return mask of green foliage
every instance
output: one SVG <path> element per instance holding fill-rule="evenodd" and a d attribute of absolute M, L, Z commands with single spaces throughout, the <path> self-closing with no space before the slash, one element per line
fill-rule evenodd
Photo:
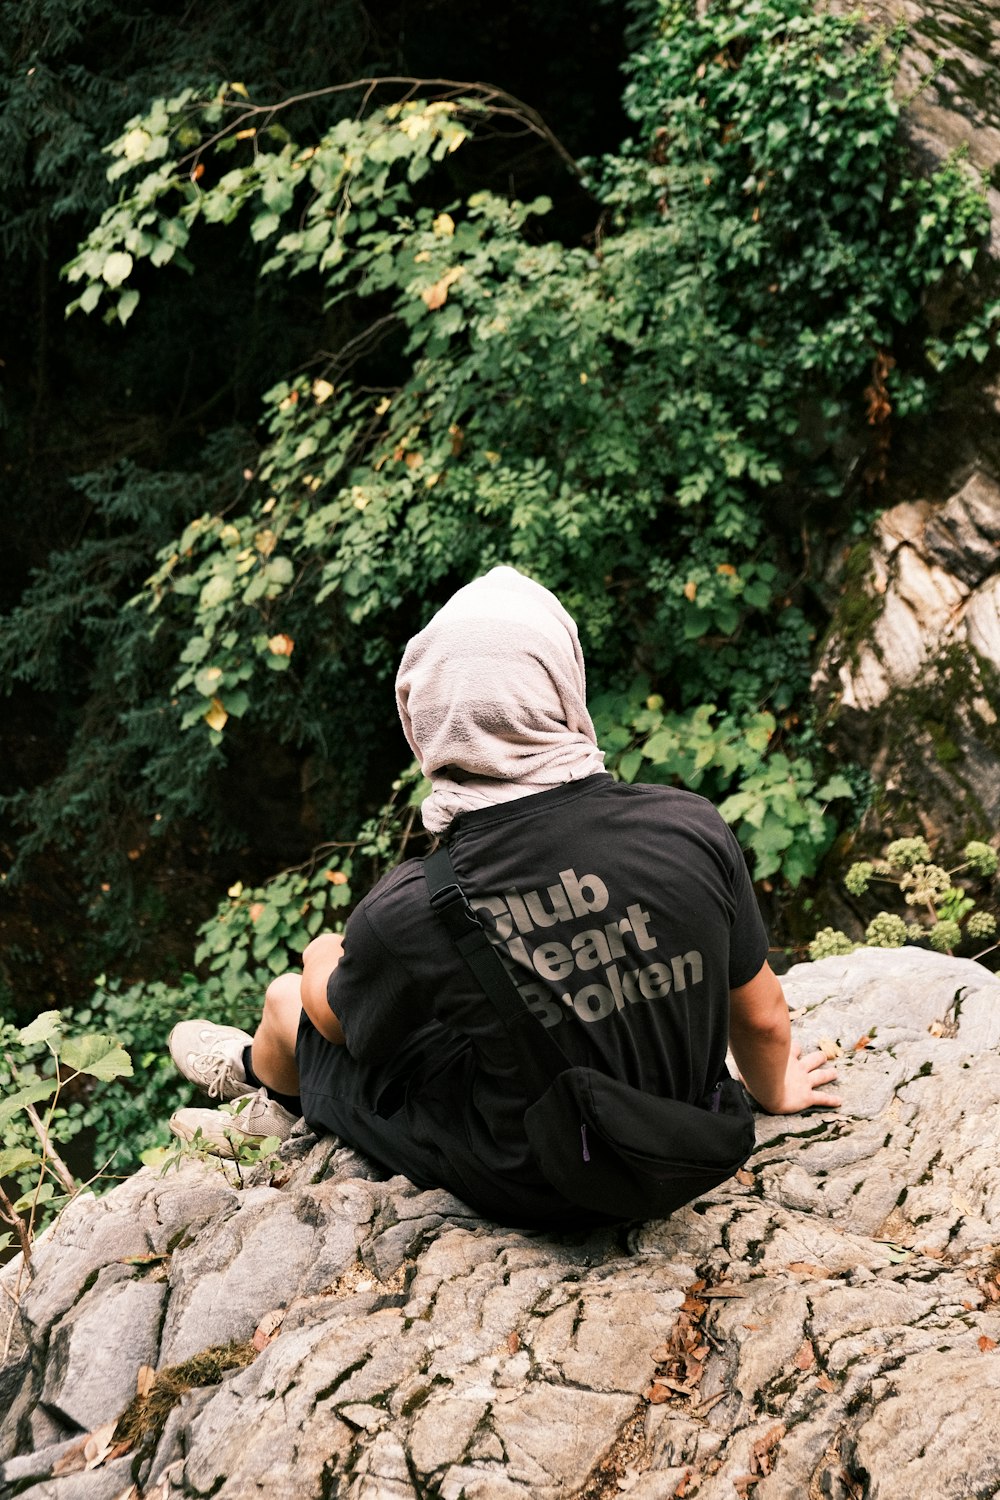
<path fill-rule="evenodd" d="M 844 496 L 847 469 L 869 440 L 865 391 L 875 370 L 895 411 L 922 409 L 947 361 L 991 338 L 996 310 L 977 307 L 969 282 L 989 219 L 981 189 L 959 161 L 923 178 L 908 170 L 883 37 L 797 0 L 756 0 L 748 5 L 644 7 L 627 73 L 632 140 L 585 166 L 594 233 L 585 244 L 553 230 L 550 198 L 506 199 L 476 183 L 478 151 L 503 116 L 550 141 L 536 117 L 496 91 L 419 88 L 392 102 L 375 89 L 348 114 L 339 83 L 311 100 L 326 120 L 313 130 L 251 86 L 184 84 L 131 117 L 108 148 L 110 186 L 119 193 L 66 267 L 75 306 L 128 326 L 127 348 L 186 266 L 208 265 L 220 242 L 259 262 L 258 306 L 279 308 L 292 289 L 324 310 L 309 373 L 269 380 L 255 453 L 244 464 L 221 464 L 167 529 L 141 539 L 142 573 L 129 569 L 105 609 L 113 683 L 97 726 L 109 753 L 86 760 L 83 732 L 69 779 L 16 804 L 37 842 L 85 826 L 95 855 L 123 794 L 138 826 L 206 816 L 234 758 L 264 737 L 323 767 L 333 808 L 390 721 L 389 681 L 403 641 L 457 585 L 499 561 L 520 566 L 557 591 L 577 618 L 597 695 L 643 671 L 665 700 L 662 724 L 644 729 L 623 710 L 620 774 L 682 780 L 720 798 L 764 876 L 783 875 L 794 885 L 813 872 L 834 830 L 828 803 L 849 804 L 846 780 L 825 777 L 803 729 L 813 628 L 801 586 L 810 507 Z M 57 605 L 44 573 L 36 586 L 38 639 Z M 930 294 L 953 311 L 931 329 L 925 307 Z M 61 616 L 53 633 L 64 649 L 70 621 Z"/>
<path fill-rule="evenodd" d="M 859 946 L 843 932 L 827 926 L 818 932 L 808 946 L 809 956 L 814 962 L 829 957 L 843 956 L 852 952 Z"/>
<path fill-rule="evenodd" d="M 605 695 L 591 704 L 600 743 L 607 749 L 606 766 L 623 780 L 679 784 L 715 800 L 724 819 L 735 825 L 742 844 L 753 853 L 755 877 L 765 879 L 781 871 L 792 887 L 814 872 L 836 833 L 836 819 L 826 811 L 830 801 L 852 797 L 851 786 L 841 775 L 821 781 L 805 755 L 792 759 L 779 750 L 767 754 L 778 725 L 770 712 L 719 716 L 715 704 L 701 705 L 690 714 L 666 714 L 659 694 L 641 698 L 642 684 L 629 695 Z"/>
<path fill-rule="evenodd" d="M 882 912 L 868 924 L 865 935 L 866 945 L 873 947 L 897 948 L 904 945 L 908 935 L 907 923 L 895 913 Z"/>
<path fill-rule="evenodd" d="M 229 1149 L 221 1153 L 216 1143 L 206 1138 L 200 1125 L 190 1141 L 173 1138 L 169 1146 L 151 1148 L 143 1153 L 143 1164 L 158 1169 L 161 1176 L 188 1160 L 195 1160 L 218 1167 L 228 1177 L 231 1162 L 236 1182 L 241 1188 L 244 1184 L 243 1172 L 263 1165 L 273 1176 L 279 1164 L 280 1139 L 274 1136 L 248 1137 L 241 1132 L 239 1125 L 240 1115 L 250 1102 L 244 1098 L 220 1105 L 219 1112 L 230 1117 L 233 1123 L 222 1128 Z"/>
<path fill-rule="evenodd" d="M 0 1251 L 16 1236 L 28 1265 L 35 1233 L 78 1189 L 57 1152 L 81 1130 L 86 1114 L 78 1099 L 65 1106 L 62 1098 L 91 1087 L 90 1080 L 102 1085 L 132 1075 L 132 1063 L 115 1034 L 67 1031 L 61 1011 L 48 1010 L 20 1030 L 0 1022 L 0 1124 L 3 1128 L 4 1149 L 0 1152 L 0 1179 L 16 1179 L 19 1191 L 13 1198 L 0 1186 L 0 1216 L 11 1228 L 0 1236 Z"/>
<path fill-rule="evenodd" d="M 331 928 L 334 912 L 352 902 L 349 880 L 351 861 L 347 858 L 341 867 L 336 860 L 309 874 L 288 870 L 259 888 L 248 890 L 239 882 L 229 889 L 227 900 L 199 931 L 200 941 L 193 958 L 196 964 L 206 962 L 210 973 L 219 976 L 223 999 L 229 1006 L 243 996 L 249 978 L 259 991 L 263 975 L 277 975 L 297 966 L 302 951 L 323 927 Z"/>
<path fill-rule="evenodd" d="M 348 846 L 320 848 L 309 866 L 280 873 L 261 887 L 247 888 L 237 881 L 200 929 L 194 958 L 199 970 L 174 983 L 159 981 L 125 984 L 119 979 L 100 976 L 89 1006 L 76 1014 L 76 1025 L 98 1023 L 119 1038 L 135 1061 L 135 1073 L 123 1088 L 93 1094 L 72 1123 L 76 1131 L 85 1126 L 94 1131 L 96 1159 L 114 1156 L 115 1172 L 134 1171 L 151 1152 L 169 1144 L 167 1122 L 173 1111 L 191 1102 L 191 1085 L 179 1076 L 167 1051 L 166 1038 L 177 1021 L 203 1016 L 253 1033 L 259 1021 L 266 988 L 276 974 L 300 970 L 302 951 L 320 930 L 342 930 L 344 916 L 359 892 L 351 885 L 356 870 L 365 889 L 406 852 L 418 806 L 428 788 L 414 766 L 398 777 L 389 801 Z"/>
<path fill-rule="evenodd" d="M 931 848 L 922 836 L 891 841 L 882 858 L 854 862 L 843 879 L 846 890 L 855 897 L 864 897 L 874 883 L 894 886 L 911 912 L 911 921 L 883 909 L 867 925 L 865 939 L 867 946 L 896 948 L 907 942 L 928 942 L 936 951 L 951 953 L 965 941 L 975 944 L 996 936 L 997 916 L 980 902 L 996 904 L 996 894 L 989 888 L 1000 863 L 996 850 L 986 842 L 974 840 L 964 845 L 961 861 L 949 869 L 931 862 Z M 846 934 L 826 927 L 808 945 L 809 956 L 813 959 L 849 952 L 856 946 Z M 995 949 L 993 944 L 972 957 L 982 958 Z"/>

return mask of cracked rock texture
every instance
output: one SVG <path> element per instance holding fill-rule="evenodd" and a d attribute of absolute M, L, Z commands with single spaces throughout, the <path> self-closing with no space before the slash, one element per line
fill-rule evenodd
<path fill-rule="evenodd" d="M 971 837 L 988 837 L 1000 819 L 1000 482 L 986 461 L 976 463 L 947 501 L 916 499 L 894 505 L 875 522 L 871 536 L 837 561 L 827 582 L 839 597 L 811 688 L 825 718 L 829 745 L 846 758 L 864 764 L 883 788 L 884 832 L 921 825 L 931 839 L 959 847 Z M 994 411 L 991 428 L 1000 431 Z"/>
<path fill-rule="evenodd" d="M 784 982 L 801 1042 L 839 1043 L 842 1110 L 758 1120 L 758 1148 L 741 1177 L 666 1220 L 571 1236 L 547 1236 L 484 1222 L 449 1195 L 378 1177 L 354 1151 L 306 1136 L 288 1143 L 279 1179 L 237 1189 L 214 1167 L 190 1164 L 161 1178 L 146 1169 L 101 1199 L 78 1198 L 36 1250 L 36 1277 L 23 1293 L 0 1383 L 0 1494 L 44 1500 L 102 1500 L 266 1494 L 273 1499 L 601 1500 L 612 1495 L 769 1500 L 968 1500 L 1000 1494 L 1000 980 L 971 962 L 909 950 L 868 950 L 794 969 Z M 131 1398 L 143 1365 L 160 1371 L 236 1342 L 251 1362 L 207 1375 L 180 1398 L 159 1430 L 116 1449 L 106 1433 Z M 104 1426 L 104 1457 L 86 1470 L 80 1440 Z M 17 1263 L 2 1273 L 11 1290 Z"/>

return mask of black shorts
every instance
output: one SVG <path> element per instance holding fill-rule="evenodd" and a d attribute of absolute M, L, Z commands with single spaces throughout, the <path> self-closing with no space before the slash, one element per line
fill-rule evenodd
<path fill-rule="evenodd" d="M 504 1143 L 492 1141 L 488 1152 L 477 1146 L 470 1120 L 474 1062 L 468 1042 L 433 1022 L 414 1033 L 389 1061 L 376 1065 L 358 1063 L 343 1046 L 326 1041 L 303 1011 L 295 1045 L 304 1120 L 315 1131 L 332 1133 L 392 1174 L 403 1174 L 421 1188 L 445 1188 L 483 1215 L 506 1224 L 561 1230 L 612 1222 L 567 1202 L 543 1179 L 524 1151 L 514 1151 L 507 1167 L 502 1160 Z"/>

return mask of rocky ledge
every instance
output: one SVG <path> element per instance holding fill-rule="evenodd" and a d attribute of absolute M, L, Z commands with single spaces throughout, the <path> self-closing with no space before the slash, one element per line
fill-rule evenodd
<path fill-rule="evenodd" d="M 380 1500 L 515 1500 L 691 1497 L 764 1500 L 968 1500 L 1000 1494 L 1000 981 L 975 963 L 910 950 L 865 950 L 791 971 L 785 986 L 801 1041 L 839 1047 L 844 1108 L 803 1117 L 759 1119 L 758 1149 L 739 1179 L 668 1219 L 573 1238 L 521 1232 L 481 1221 L 452 1196 L 377 1177 L 353 1151 L 307 1137 L 288 1143 L 279 1177 L 236 1189 L 217 1168 L 194 1163 L 161 1177 L 146 1169 L 101 1199 L 79 1198 L 35 1250 L 35 1278 L 19 1297 L 10 1349 L 0 1374 L 2 1494 L 42 1500 L 166 1500 L 171 1497 Z M 14 1289 L 16 1263 L 0 1284 Z"/>

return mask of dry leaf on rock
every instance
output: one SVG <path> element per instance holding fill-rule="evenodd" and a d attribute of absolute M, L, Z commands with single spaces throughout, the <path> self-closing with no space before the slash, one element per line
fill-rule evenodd
<path fill-rule="evenodd" d="M 790 1263 L 787 1268 L 792 1273 L 814 1279 L 827 1279 L 833 1276 L 833 1272 L 822 1266 L 813 1263 L 797 1261 Z"/>
<path fill-rule="evenodd" d="M 981 1352 L 989 1352 L 997 1348 L 997 1341 L 985 1335 L 981 1335 L 978 1341 L 978 1346 Z"/>
<path fill-rule="evenodd" d="M 276 1338 L 280 1330 L 285 1314 L 285 1309 L 278 1309 L 265 1314 L 258 1324 L 253 1336 L 252 1343 L 255 1350 L 261 1352 Z"/>
<path fill-rule="evenodd" d="M 90 1433 L 84 1445 L 85 1469 L 90 1470 L 100 1466 L 112 1454 L 114 1447 L 113 1438 L 117 1425 L 117 1418 Z"/>
<path fill-rule="evenodd" d="M 803 1343 L 797 1352 L 794 1362 L 796 1368 L 801 1371 L 807 1371 L 815 1362 L 815 1353 L 811 1341 L 807 1339 Z"/>
<path fill-rule="evenodd" d="M 775 1453 L 786 1432 L 785 1424 L 778 1423 L 760 1438 L 755 1441 L 751 1449 L 751 1471 L 762 1477 L 771 1473 L 774 1466 L 773 1462 Z"/>

